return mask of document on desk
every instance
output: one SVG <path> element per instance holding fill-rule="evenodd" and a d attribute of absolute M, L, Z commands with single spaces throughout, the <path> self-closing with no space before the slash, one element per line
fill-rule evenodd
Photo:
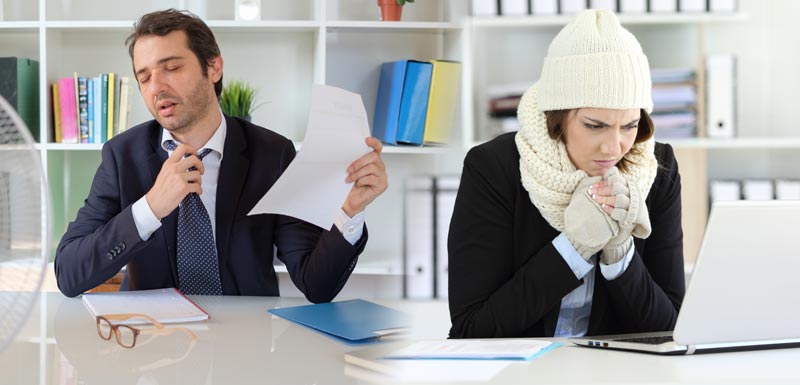
<path fill-rule="evenodd" d="M 82 301 L 93 317 L 108 314 L 142 314 L 147 315 L 162 323 L 173 323 L 190 322 L 208 320 L 209 314 L 173 287 L 163 289 L 93 293 L 82 295 Z M 149 322 L 139 319 L 132 319 L 125 324 L 143 324 Z"/>
<path fill-rule="evenodd" d="M 311 103 L 306 133 L 300 151 L 278 180 L 247 215 L 267 213 L 280 214 L 298 218 L 327 230 L 331 227 L 353 184 L 344 182 L 347 175 L 346 169 L 352 162 L 372 150 L 364 141 L 370 135 L 367 115 L 360 95 L 331 86 L 313 85 Z"/>
<path fill-rule="evenodd" d="M 457 340 L 442 340 L 418 341 L 386 355 L 386 359 L 457 359 L 462 360 L 466 359 L 477 360 L 530 360 L 560 345 L 547 340 L 521 339 L 493 339 L 489 340 L 471 339 L 461 339 Z"/>
<path fill-rule="evenodd" d="M 471 361 L 456 359 L 449 360 L 443 359 L 432 360 L 428 359 L 387 359 L 386 356 L 416 343 L 406 341 L 383 344 L 368 348 L 356 350 L 345 353 L 344 359 L 346 363 L 345 375 L 376 383 L 400 381 L 429 382 L 482 382 L 489 381 L 514 362 L 510 360 L 491 360 Z"/>

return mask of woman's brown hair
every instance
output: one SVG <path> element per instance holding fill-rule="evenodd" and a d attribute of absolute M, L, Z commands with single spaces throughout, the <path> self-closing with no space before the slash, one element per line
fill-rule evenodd
<path fill-rule="evenodd" d="M 549 135 L 552 139 L 564 141 L 563 127 L 569 114 L 572 110 L 569 109 L 565 110 L 545 111 L 547 130 Z M 654 134 L 654 124 L 648 113 L 643 109 L 641 109 L 640 118 L 636 137 L 633 143 L 641 143 L 651 138 Z M 627 172 L 632 164 L 632 162 L 627 155 L 630 154 L 639 155 L 640 150 L 633 146 L 630 151 L 616 165 L 620 171 Z"/>

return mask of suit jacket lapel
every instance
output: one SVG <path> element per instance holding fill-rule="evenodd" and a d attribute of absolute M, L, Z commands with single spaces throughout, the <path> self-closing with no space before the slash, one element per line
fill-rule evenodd
<path fill-rule="evenodd" d="M 246 155 L 247 143 L 245 138 L 244 129 L 236 119 L 225 116 L 227 128 L 223 157 L 218 178 L 216 201 L 216 232 L 217 248 L 224 292 L 229 293 L 225 290 L 226 274 L 228 270 L 224 268 L 230 255 L 227 251 L 231 228 L 237 212 L 239 203 L 248 171 L 250 161 Z"/>
<path fill-rule="evenodd" d="M 162 225 L 161 229 L 164 235 L 167 254 L 174 286 L 177 287 L 178 282 L 176 257 L 177 217 L 178 210 L 177 209 L 162 219 Z M 148 161 L 151 177 L 151 186 L 153 186 L 164 162 L 167 158 L 167 153 L 161 148 L 160 144 L 162 128 L 155 122 L 151 131 L 151 152 L 148 157 Z"/>

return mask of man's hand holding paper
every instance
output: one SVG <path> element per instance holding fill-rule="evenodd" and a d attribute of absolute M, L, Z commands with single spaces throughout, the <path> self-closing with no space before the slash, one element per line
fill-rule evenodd
<path fill-rule="evenodd" d="M 280 178 L 248 214 L 273 213 L 295 217 L 326 229 L 332 225 L 341 208 L 350 218 L 360 212 L 388 187 L 388 179 L 384 164 L 381 158 L 382 145 L 377 139 L 369 137 L 369 127 L 366 113 L 360 95 L 329 86 L 314 86 L 307 130 L 301 150 Z"/>

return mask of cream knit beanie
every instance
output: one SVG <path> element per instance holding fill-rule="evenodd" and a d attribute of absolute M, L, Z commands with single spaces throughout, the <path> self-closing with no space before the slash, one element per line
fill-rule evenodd
<path fill-rule="evenodd" d="M 544 111 L 591 107 L 599 108 L 622 109 L 640 108 L 652 113 L 651 80 L 648 61 L 635 37 L 628 31 L 622 27 L 614 14 L 607 10 L 588 10 L 578 14 L 576 18 L 561 30 L 550 45 L 539 82 L 539 108 Z"/>
<path fill-rule="evenodd" d="M 559 33 L 551 44 L 540 79 L 522 96 L 517 113 L 521 128 L 514 138 L 520 157 L 521 181 L 531 200 L 551 226 L 560 231 L 564 231 L 564 212 L 577 186 L 588 175 L 572 164 L 563 141 L 548 136 L 544 111 L 590 107 L 616 109 L 639 109 L 652 110 L 651 83 L 647 60 L 634 36 L 621 27 L 614 14 L 605 10 L 589 10 L 581 13 Z M 634 151 L 624 156 L 630 163 L 629 169 L 622 176 L 642 194 L 642 199 L 647 196 L 657 173 L 657 161 L 654 154 L 654 138 L 633 145 Z"/>

